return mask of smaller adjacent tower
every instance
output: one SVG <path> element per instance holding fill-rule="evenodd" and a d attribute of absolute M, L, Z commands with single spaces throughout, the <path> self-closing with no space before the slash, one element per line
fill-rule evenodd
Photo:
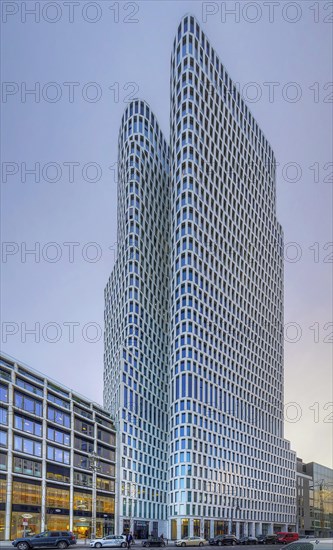
<path fill-rule="evenodd" d="M 168 147 L 155 116 L 146 102 L 137 99 L 129 104 L 124 113 L 119 134 L 118 185 L 118 258 L 105 290 L 105 345 L 104 368 L 104 403 L 116 420 L 118 435 L 117 474 L 118 484 L 116 490 L 118 518 L 117 533 L 130 530 L 142 539 L 152 533 L 166 533 L 167 505 L 167 437 L 168 365 L 168 310 L 169 174 Z"/>

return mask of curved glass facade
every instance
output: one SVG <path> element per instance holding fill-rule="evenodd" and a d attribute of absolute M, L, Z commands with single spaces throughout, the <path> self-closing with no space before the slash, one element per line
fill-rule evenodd
<path fill-rule="evenodd" d="M 172 197 L 171 204 L 171 279 L 170 378 L 169 517 L 178 520 L 178 535 L 183 535 L 184 519 L 193 518 L 188 527 L 189 536 L 200 527 L 200 534 L 207 537 L 222 532 L 234 532 L 238 535 L 261 533 L 281 524 L 293 524 L 295 520 L 295 457 L 283 435 L 283 234 L 276 217 L 275 160 L 272 149 L 249 111 L 216 53 L 193 17 L 185 17 L 179 26 L 171 58 L 171 138 L 170 161 Z M 226 520 L 222 530 L 218 520 Z"/>
<path fill-rule="evenodd" d="M 106 323 L 105 340 L 104 401 L 107 408 L 111 410 L 117 420 L 119 437 L 118 458 L 118 484 L 117 490 L 119 518 L 118 533 L 129 530 L 139 537 L 145 537 L 166 521 L 167 471 L 167 411 L 168 389 L 168 302 L 169 184 L 168 147 L 159 127 L 155 116 L 146 102 L 137 100 L 129 104 L 123 116 L 119 137 L 118 204 L 118 259 L 105 291 L 105 319 Z M 150 525 L 142 520 L 150 519 Z"/>
<path fill-rule="evenodd" d="M 138 100 L 131 103 L 124 112 L 119 136 L 118 259 L 105 291 L 105 404 L 118 419 L 118 479 L 119 530 L 148 522 L 150 531 L 173 538 L 196 535 L 210 536 L 230 532 L 240 535 L 267 533 L 295 527 L 295 481 L 296 457 L 283 435 L 283 233 L 276 217 L 275 159 L 272 149 L 195 18 L 188 15 L 181 20 L 174 42 L 171 60 L 170 152 L 147 103 Z"/>

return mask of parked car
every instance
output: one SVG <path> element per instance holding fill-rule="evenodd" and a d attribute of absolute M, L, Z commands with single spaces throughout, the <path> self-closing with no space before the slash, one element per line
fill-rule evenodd
<path fill-rule="evenodd" d="M 277 544 L 278 540 L 277 539 L 277 535 L 275 534 L 267 534 L 265 537 L 265 544 Z"/>
<path fill-rule="evenodd" d="M 202 546 L 206 543 L 205 539 L 202 538 L 197 536 L 193 536 L 191 537 L 185 537 L 181 539 L 176 540 L 176 546 L 179 546 L 183 547 L 188 546 Z"/>
<path fill-rule="evenodd" d="M 235 545 L 239 544 L 239 540 L 236 536 L 229 534 L 231 535 L 219 535 L 213 538 L 214 539 L 209 539 L 209 544 L 212 545 L 216 545 L 220 546 L 225 545 Z"/>
<path fill-rule="evenodd" d="M 34 548 L 42 548 L 44 547 L 64 549 L 68 548 L 68 546 L 76 544 L 76 538 L 72 532 L 68 531 L 47 531 L 28 537 L 23 537 L 15 539 L 11 544 L 19 550 L 26 550 Z"/>
<path fill-rule="evenodd" d="M 268 534 L 266 535 L 258 535 L 257 540 L 258 540 L 258 544 L 276 544 L 277 542 L 277 535 L 275 534 Z"/>
<path fill-rule="evenodd" d="M 298 541 L 299 537 L 298 533 L 294 532 L 278 532 L 277 535 L 277 542 L 283 544 L 287 544 L 291 542 Z"/>
<path fill-rule="evenodd" d="M 248 545 L 255 545 L 258 543 L 258 539 L 256 537 L 252 536 L 244 536 L 239 540 L 239 544 Z"/>
<path fill-rule="evenodd" d="M 147 547 L 153 547 L 151 546 L 158 547 L 164 547 L 165 545 L 165 541 L 163 538 L 159 537 L 149 537 L 148 539 L 142 542 L 142 546 Z"/>
<path fill-rule="evenodd" d="M 282 549 L 284 550 L 332 550 L 333 546 L 333 539 L 318 539 L 314 538 L 312 539 L 300 539 L 289 544 Z"/>
<path fill-rule="evenodd" d="M 96 539 L 90 541 L 90 547 L 100 548 L 103 547 L 120 547 L 124 548 L 127 547 L 126 539 L 126 535 L 108 535 L 102 538 Z"/>

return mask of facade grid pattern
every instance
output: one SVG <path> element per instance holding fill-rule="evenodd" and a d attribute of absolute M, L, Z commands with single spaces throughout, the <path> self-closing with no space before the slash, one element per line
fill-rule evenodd
<path fill-rule="evenodd" d="M 118 448 L 119 497 L 119 529 L 134 518 L 140 528 L 145 524 L 149 532 L 162 532 L 172 539 L 188 535 L 210 536 L 230 532 L 240 535 L 267 533 L 296 527 L 296 457 L 283 433 L 283 233 L 276 217 L 275 157 L 271 147 L 194 17 L 185 16 L 179 25 L 171 57 L 170 152 L 147 103 L 137 100 L 128 106 L 122 119 L 119 140 L 118 259 L 105 290 L 105 334 L 104 403 L 117 420 L 122 441 Z M 157 488 L 160 507 L 156 507 L 156 492 Z"/>

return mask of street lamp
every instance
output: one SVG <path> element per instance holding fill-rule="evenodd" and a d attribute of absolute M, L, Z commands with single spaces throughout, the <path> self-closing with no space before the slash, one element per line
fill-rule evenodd
<path fill-rule="evenodd" d="M 131 482 L 130 485 L 130 493 L 131 501 L 129 502 L 130 510 L 129 508 L 130 516 L 130 531 L 133 535 L 134 529 L 134 515 L 136 502 L 137 492 L 137 486 L 135 482 Z"/>
<path fill-rule="evenodd" d="M 232 501 L 231 512 L 231 534 L 233 534 L 233 517 L 234 507 L 235 509 L 235 519 L 237 519 L 237 511 L 240 511 L 239 503 L 238 502 L 238 498 L 233 497 Z M 235 508 L 235 504 L 236 502 L 236 506 Z"/>
<path fill-rule="evenodd" d="M 89 456 L 89 467 L 92 472 L 92 514 L 91 535 L 91 539 L 94 539 L 96 536 L 96 524 L 97 502 L 97 488 L 96 477 L 97 471 L 101 470 L 100 461 L 98 455 L 93 451 Z"/>

